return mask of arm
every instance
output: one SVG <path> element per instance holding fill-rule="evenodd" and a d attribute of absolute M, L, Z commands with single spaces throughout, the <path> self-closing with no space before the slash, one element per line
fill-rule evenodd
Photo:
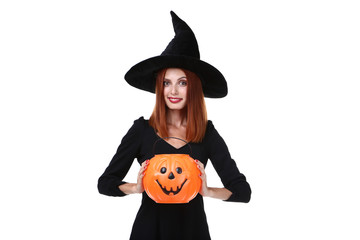
<path fill-rule="evenodd" d="M 208 141 L 207 144 L 207 148 L 209 151 L 209 157 L 225 188 L 226 189 L 218 190 L 220 189 L 215 190 L 215 196 L 221 196 L 223 200 L 228 195 L 223 192 L 231 193 L 229 197 L 225 199 L 226 201 L 239 202 L 249 202 L 251 197 L 251 189 L 245 177 L 238 169 L 235 161 L 232 159 L 226 144 L 222 138 L 218 133 L 211 122 L 209 120 L 207 136 Z"/>
<path fill-rule="evenodd" d="M 139 190 L 138 185 L 135 183 L 125 183 L 121 185 L 119 185 L 119 189 L 125 194 L 127 195 L 130 194 L 141 193 L 141 190 Z"/>
<path fill-rule="evenodd" d="M 210 197 L 222 200 L 226 200 L 229 199 L 232 194 L 232 192 L 225 188 L 220 188 L 208 187 L 207 184 L 207 180 L 205 171 L 204 166 L 204 164 L 197 160 L 195 160 L 196 163 L 201 173 L 200 177 L 202 181 L 202 185 L 200 190 L 200 194 L 205 197 Z"/>
<path fill-rule="evenodd" d="M 104 172 L 100 177 L 98 181 L 98 189 L 100 193 L 105 195 L 112 196 L 124 196 L 127 194 L 121 190 L 119 186 L 126 184 L 123 180 L 131 166 L 133 161 L 137 157 L 141 144 L 142 134 L 145 126 L 145 122 L 143 118 L 139 118 L 141 119 L 136 120 L 133 125 L 127 133 L 123 138 L 120 145 L 117 150 L 109 165 Z M 125 187 L 125 191 L 130 190 Z"/>
<path fill-rule="evenodd" d="M 145 160 L 141 165 L 138 175 L 137 179 L 137 183 L 125 183 L 119 186 L 119 188 L 123 193 L 128 194 L 142 193 L 144 190 L 143 182 L 143 178 L 145 175 L 145 171 L 150 161 L 149 160 Z"/>

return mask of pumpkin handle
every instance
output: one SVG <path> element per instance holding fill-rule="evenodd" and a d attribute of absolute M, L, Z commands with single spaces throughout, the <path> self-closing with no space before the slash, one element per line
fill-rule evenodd
<path fill-rule="evenodd" d="M 192 149 L 189 143 L 189 142 L 186 141 L 180 138 L 174 137 L 163 137 L 165 138 L 160 138 L 155 141 L 153 147 L 153 155 L 155 155 L 155 146 L 158 141 L 163 140 L 170 138 L 171 138 L 175 139 L 180 140 L 186 143 L 186 145 L 188 145 L 190 149 L 190 154 L 189 154 L 191 157 L 192 153 Z"/>

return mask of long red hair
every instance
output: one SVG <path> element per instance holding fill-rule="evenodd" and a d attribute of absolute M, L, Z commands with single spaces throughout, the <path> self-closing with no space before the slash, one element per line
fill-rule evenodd
<path fill-rule="evenodd" d="M 203 91 L 201 81 L 198 76 L 194 73 L 184 69 L 180 69 L 185 73 L 187 80 L 187 103 L 182 112 L 182 117 L 186 119 L 187 123 L 186 132 L 186 141 L 191 142 L 201 142 L 204 137 L 206 131 L 207 121 L 207 114 Z M 156 130 L 161 137 L 169 137 L 166 121 L 167 108 L 164 97 L 164 86 L 163 82 L 167 69 L 163 69 L 158 72 L 156 79 L 156 101 L 154 109 L 152 114 L 149 120 L 149 124 Z"/>

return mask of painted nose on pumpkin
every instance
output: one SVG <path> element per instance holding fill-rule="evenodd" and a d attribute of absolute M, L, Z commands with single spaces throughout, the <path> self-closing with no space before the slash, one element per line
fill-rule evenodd
<path fill-rule="evenodd" d="M 171 172 L 168 177 L 170 180 L 174 179 L 175 177 L 173 173 Z"/>

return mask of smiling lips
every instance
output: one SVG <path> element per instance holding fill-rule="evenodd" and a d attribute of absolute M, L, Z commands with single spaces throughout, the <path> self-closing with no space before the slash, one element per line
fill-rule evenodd
<path fill-rule="evenodd" d="M 169 101 L 172 103 L 178 103 L 183 100 L 181 99 L 183 98 L 180 98 L 168 97 Z"/>

